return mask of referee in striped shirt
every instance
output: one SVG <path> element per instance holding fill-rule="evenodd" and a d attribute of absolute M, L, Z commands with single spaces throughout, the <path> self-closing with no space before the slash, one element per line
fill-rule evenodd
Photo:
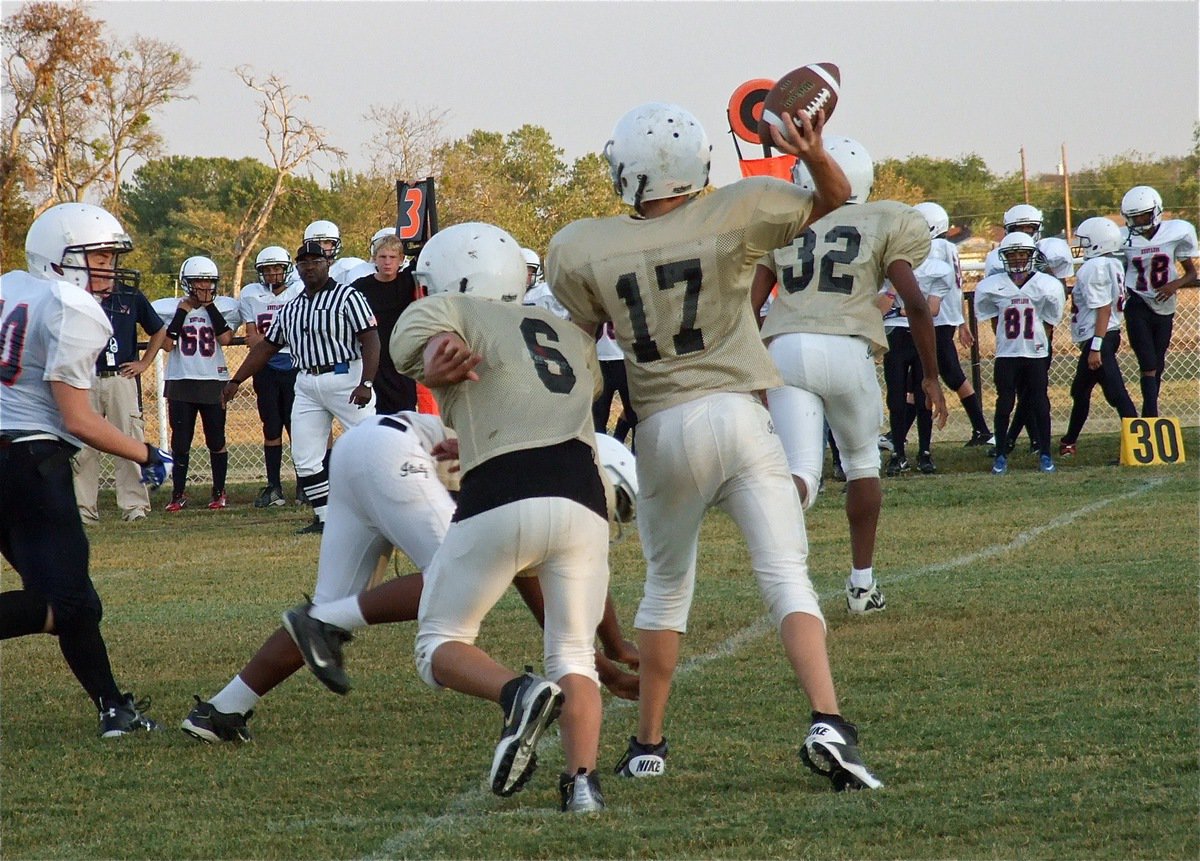
<path fill-rule="evenodd" d="M 339 285 L 329 277 L 330 258 L 318 240 L 306 240 L 295 254 L 296 266 L 306 289 L 278 311 L 264 338 L 255 344 L 222 393 L 225 405 L 237 395 L 240 384 L 267 365 L 268 359 L 285 346 L 289 347 L 299 368 L 291 417 L 292 449 L 299 484 L 314 508 L 314 521 L 299 533 L 322 533 L 329 492 L 328 474 L 324 459 L 333 418 L 348 428 L 375 414 L 373 384 L 379 364 L 380 346 L 376 320 L 364 295 L 349 285 Z"/>

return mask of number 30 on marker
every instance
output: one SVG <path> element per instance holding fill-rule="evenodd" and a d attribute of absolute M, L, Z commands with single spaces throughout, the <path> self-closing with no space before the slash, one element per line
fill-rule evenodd
<path fill-rule="evenodd" d="M 1182 463 L 1186 460 L 1179 419 L 1172 417 L 1123 419 L 1122 424 L 1120 463 L 1124 466 L 1143 466 Z"/>

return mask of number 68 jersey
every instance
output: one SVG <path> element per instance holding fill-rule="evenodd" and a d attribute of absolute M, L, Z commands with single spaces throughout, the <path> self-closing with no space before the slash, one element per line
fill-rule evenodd
<path fill-rule="evenodd" d="M 1036 271 L 1022 286 L 1017 286 L 1005 271 L 987 277 L 978 284 L 975 291 L 975 308 L 980 321 L 997 318 L 995 358 L 1036 358 L 1049 356 L 1049 341 L 1044 325 L 1058 326 L 1064 314 L 1065 294 L 1060 281 L 1052 276 Z"/>
<path fill-rule="evenodd" d="M 164 380 L 226 380 L 230 378 L 222 346 L 217 342 L 208 311 L 202 307 L 188 312 L 179 340 L 167 357 Z M 237 301 L 227 296 L 217 296 L 213 301 L 231 329 L 235 330 L 243 323 Z M 165 324 L 170 324 L 181 300 L 169 297 L 153 301 L 152 306 Z"/>
<path fill-rule="evenodd" d="M 878 352 L 888 349 L 882 318 L 875 301 L 889 265 L 899 260 L 909 263 L 915 270 L 930 253 L 931 243 L 927 223 L 917 210 L 896 201 L 880 201 L 863 204 L 842 206 L 813 223 L 790 244 L 774 251 L 760 263 L 773 271 L 779 284 L 778 295 L 767 315 L 761 334 L 764 342 L 777 335 L 799 332 L 859 336 L 871 341 Z"/>

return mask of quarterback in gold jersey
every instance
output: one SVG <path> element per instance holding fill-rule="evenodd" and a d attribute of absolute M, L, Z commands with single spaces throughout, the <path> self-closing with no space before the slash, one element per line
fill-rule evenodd
<path fill-rule="evenodd" d="M 491 225 L 467 222 L 439 232 L 422 248 L 413 276 L 431 295 L 405 309 L 389 343 L 397 369 L 432 388 L 446 423 L 457 431 L 463 475 L 457 509 L 443 542 L 429 566 L 419 608 L 416 659 L 421 677 L 432 686 L 444 686 L 501 704 L 506 723 L 492 761 L 491 788 L 505 797 L 523 788 L 536 766 L 535 746 L 546 728 L 562 713 L 561 737 L 568 769 L 559 781 L 563 811 L 594 812 L 604 807 L 596 772 L 602 706 L 592 643 L 605 606 L 608 578 L 608 511 L 592 430 L 591 405 L 602 384 L 593 339 L 544 309 L 520 305 L 527 269 L 519 246 L 509 234 Z M 483 619 L 518 575 L 538 575 L 545 603 L 545 677 L 512 672 L 474 645 Z"/>
<path fill-rule="evenodd" d="M 848 203 L 816 221 L 788 245 L 774 251 L 758 265 L 752 287 L 752 306 L 758 311 L 777 282 L 780 287 L 761 330 L 785 384 L 768 391 L 770 414 L 785 449 L 790 469 L 806 507 L 816 499 L 823 462 L 825 421 L 833 432 L 847 480 L 846 509 L 852 544 L 852 569 L 845 587 L 848 611 L 859 614 L 883 610 L 887 605 L 873 575 L 873 552 L 882 497 L 877 433 L 881 420 L 881 398 L 873 356 L 889 349 L 876 296 L 886 276 L 902 296 L 923 370 L 922 389 L 943 426 L 947 415 L 938 380 L 932 317 L 913 272 L 930 253 L 930 235 L 923 217 L 915 209 L 894 201 L 867 202 L 873 185 L 873 162 L 862 144 L 848 138 L 830 138 L 825 145 L 848 177 L 852 189 Z M 802 188 L 815 189 L 812 174 L 798 161 L 792 179 Z"/>
<path fill-rule="evenodd" d="M 807 224 L 841 204 L 849 193 L 844 175 L 821 146 L 822 113 L 815 120 L 785 118 L 786 133 L 774 132 L 776 147 L 804 160 L 818 180 L 815 193 L 772 178 L 750 178 L 697 197 L 708 184 L 711 150 L 706 133 L 692 114 L 676 105 L 653 103 L 637 107 L 619 120 L 605 151 L 617 194 L 635 209 L 635 214 L 578 221 L 562 229 L 549 243 L 547 273 L 552 293 L 589 335 L 610 320 L 627 364 L 630 392 L 638 417 L 639 530 L 648 567 L 644 593 L 636 618 L 641 664 L 638 730 L 615 770 L 624 777 L 662 776 L 668 749 L 663 733 L 670 687 L 693 596 L 699 528 L 706 509 L 716 505 L 732 516 L 746 538 L 754 571 L 791 665 L 813 708 L 811 728 L 800 752 L 809 766 L 841 788 L 880 787 L 857 753 L 857 730 L 840 716 L 826 651 L 824 618 L 807 572 L 807 543 L 799 498 L 758 393 L 779 384 L 779 377 L 760 339 L 747 295 L 755 262 L 768 252 L 791 241 Z"/>

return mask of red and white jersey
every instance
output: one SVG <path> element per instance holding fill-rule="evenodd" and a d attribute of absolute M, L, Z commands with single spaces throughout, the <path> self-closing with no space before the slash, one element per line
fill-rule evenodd
<path fill-rule="evenodd" d="M 58 381 L 79 389 L 91 389 L 97 357 L 113 335 L 111 323 L 95 298 L 83 289 L 65 282 L 40 278 L 23 271 L 12 271 L 0 277 L 0 428 L 6 432 L 25 431 L 52 434 L 81 448 L 83 443 L 67 431 L 51 389 L 51 382 Z"/>
<path fill-rule="evenodd" d="M 1097 333 L 1102 337 L 1106 332 L 1120 329 L 1123 317 L 1125 291 L 1124 284 L 1124 269 L 1122 261 L 1112 256 L 1102 256 L 1086 260 L 1079 268 L 1072 294 L 1071 338 L 1076 343 L 1083 343 L 1097 335 L 1095 328 L 1097 311 L 1107 306 L 1113 306 L 1105 332 Z"/>
<path fill-rule="evenodd" d="M 1069 278 L 1074 274 L 1074 263 L 1070 247 L 1065 240 L 1058 237 L 1047 237 L 1036 242 L 1042 265 L 1048 273 L 1061 280 Z M 988 252 L 984 265 L 985 277 L 1005 271 L 997 247 Z"/>
<path fill-rule="evenodd" d="M 254 282 L 245 285 L 242 289 L 238 302 L 238 314 L 243 323 L 254 326 L 260 335 L 265 336 L 277 312 L 305 289 L 303 283 L 287 284 L 281 292 L 276 294 L 268 287 L 258 282 Z M 278 351 L 283 354 L 290 354 L 290 349 L 285 346 Z"/>
<path fill-rule="evenodd" d="M 998 318 L 995 354 L 997 358 L 1036 358 L 1049 356 L 1049 341 L 1044 325 L 1057 326 L 1062 319 L 1065 302 L 1065 293 L 1061 283 L 1054 277 L 1037 271 L 1019 288 L 1005 272 L 984 278 L 975 290 L 975 306 L 979 320 Z"/>
<path fill-rule="evenodd" d="M 168 355 L 164 380 L 228 380 L 230 376 L 222 347 L 217 341 L 207 309 L 201 308 L 189 311 L 174 349 Z M 230 328 L 236 330 L 242 323 L 238 301 L 228 296 L 217 296 L 214 301 Z M 167 325 L 171 322 L 182 299 L 168 297 L 154 301 L 151 305 Z"/>
<path fill-rule="evenodd" d="M 1178 277 L 1176 261 L 1199 257 L 1196 228 L 1188 222 L 1181 220 L 1163 220 L 1151 238 L 1129 233 L 1128 229 L 1123 229 L 1124 250 L 1126 265 L 1125 283 L 1128 291 L 1136 295 L 1158 314 L 1169 315 L 1175 312 L 1177 304 L 1177 294 L 1162 302 L 1155 298 L 1156 290 Z"/>
<path fill-rule="evenodd" d="M 938 313 L 934 319 L 934 326 L 950 325 L 958 326 L 964 323 L 962 286 L 963 282 L 962 271 L 957 246 L 948 240 L 939 237 L 931 240 L 931 248 L 928 260 L 938 260 L 946 263 L 952 267 L 954 272 L 954 288 L 944 296 Z"/>

